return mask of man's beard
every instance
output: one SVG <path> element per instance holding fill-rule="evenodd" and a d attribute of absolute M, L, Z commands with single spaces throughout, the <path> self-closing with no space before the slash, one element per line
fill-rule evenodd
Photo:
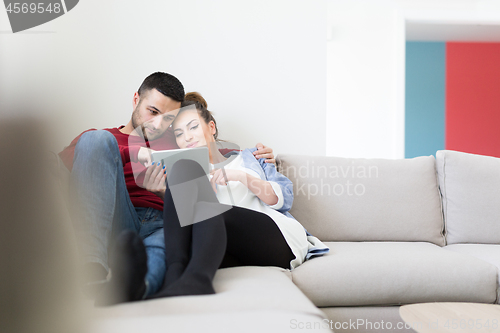
<path fill-rule="evenodd" d="M 150 134 L 146 133 L 147 126 L 144 125 L 144 122 L 141 122 L 139 115 L 138 105 L 134 111 L 131 118 L 132 124 L 132 125 L 134 129 L 138 135 L 142 132 L 142 137 L 148 140 L 153 140 L 159 138 L 163 133 L 162 131 L 158 129 L 154 130 L 154 132 Z M 139 128 L 140 130 L 141 132 L 139 132 Z"/>
<path fill-rule="evenodd" d="M 142 123 L 139 124 L 139 112 L 138 108 L 140 104 L 139 104 L 133 112 L 131 119 L 132 123 L 132 125 L 137 134 L 141 134 L 139 132 L 139 127 L 142 134 L 143 138 L 147 138 L 146 129 Z"/>

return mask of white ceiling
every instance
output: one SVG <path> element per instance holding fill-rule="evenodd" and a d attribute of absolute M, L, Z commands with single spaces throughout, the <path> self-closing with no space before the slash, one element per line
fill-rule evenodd
<path fill-rule="evenodd" d="M 496 23 L 487 24 L 483 23 L 479 24 L 467 23 L 437 23 L 413 21 L 406 21 L 406 40 L 413 41 L 447 41 L 480 42 L 500 42 L 500 24 Z"/>

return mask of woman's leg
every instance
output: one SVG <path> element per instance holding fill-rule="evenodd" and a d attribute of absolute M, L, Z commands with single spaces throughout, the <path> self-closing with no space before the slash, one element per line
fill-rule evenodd
<path fill-rule="evenodd" d="M 223 267 L 232 267 L 236 261 L 238 265 L 257 266 L 276 266 L 288 269 L 290 268 L 290 262 L 295 256 L 288 245 L 282 233 L 274 221 L 267 215 L 263 213 L 239 207 L 234 207 L 223 214 L 225 222 L 227 237 L 227 249 Z"/>
<path fill-rule="evenodd" d="M 186 212 L 192 212 L 190 217 L 193 221 L 202 216 L 206 215 L 207 211 L 220 209 L 224 205 L 220 205 L 202 168 L 195 162 L 188 160 L 179 160 L 170 170 L 164 198 L 164 225 L 166 262 L 167 270 L 163 286 L 160 291 L 151 298 L 179 295 L 210 294 L 214 293 L 212 285 L 213 276 L 219 266 L 225 251 L 226 243 L 226 237 L 224 223 L 220 214 L 196 223 L 180 223 L 177 207 Z M 181 206 L 174 204 L 174 195 L 176 200 Z M 176 193 L 171 193 L 174 185 Z"/>
<path fill-rule="evenodd" d="M 214 276 L 222 261 L 226 248 L 226 235 L 224 221 L 221 215 L 219 215 L 193 225 L 192 230 L 191 256 L 188 264 L 181 276 L 174 282 L 160 292 L 159 297 L 189 295 L 215 294 L 212 283 Z"/>
<path fill-rule="evenodd" d="M 164 198 L 164 210 L 163 214 L 164 228 L 166 263 L 166 273 L 163 285 L 160 292 L 178 279 L 182 274 L 187 266 L 191 254 L 190 251 L 192 240 L 192 225 L 181 227 L 177 214 L 168 182 L 167 183 Z"/>

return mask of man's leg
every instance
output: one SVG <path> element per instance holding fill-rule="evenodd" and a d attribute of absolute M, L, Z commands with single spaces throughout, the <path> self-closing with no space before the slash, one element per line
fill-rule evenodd
<path fill-rule="evenodd" d="M 147 287 L 144 296 L 148 296 L 157 292 L 162 286 L 166 270 L 165 263 L 165 246 L 163 226 L 163 212 L 150 208 L 137 207 L 136 209 L 141 225 L 139 234 L 143 240 L 147 255 L 147 273 L 145 277 L 146 287 Z"/>
<path fill-rule="evenodd" d="M 110 244 L 111 235 L 127 229 L 138 232 L 140 225 L 135 209 L 130 201 L 125 182 L 121 158 L 116 140 L 112 134 L 106 130 L 88 132 L 82 135 L 75 148 L 74 162 L 70 180 L 71 215 L 74 222 L 81 252 L 88 271 L 87 282 L 98 284 L 104 282 L 109 269 L 108 262 L 108 248 Z"/>
<path fill-rule="evenodd" d="M 101 291 L 96 300 L 96 305 L 100 306 L 139 300 L 156 292 L 162 285 L 165 274 L 165 248 L 162 212 L 152 208 L 135 207 L 141 229 L 138 234 L 130 230 L 121 231 L 117 236 L 110 255 L 111 279 Z"/>
<path fill-rule="evenodd" d="M 119 234 L 115 241 L 110 254 L 109 263 L 111 270 L 111 279 L 103 285 L 96 296 L 95 303 L 96 306 L 103 306 L 139 300 L 143 298 L 146 290 L 145 279 L 147 271 L 147 259 L 145 247 L 141 238 L 137 233 L 131 230 L 126 230 Z"/>

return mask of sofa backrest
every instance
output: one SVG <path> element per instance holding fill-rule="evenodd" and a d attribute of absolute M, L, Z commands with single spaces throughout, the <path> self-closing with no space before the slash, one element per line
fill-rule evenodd
<path fill-rule="evenodd" d="M 463 243 L 475 243 L 500 244 L 500 158 L 491 157 L 447 150 L 437 152 L 436 156 L 438 175 L 442 196 L 444 217 L 446 229 L 446 240 L 448 244 Z"/>
<path fill-rule="evenodd" d="M 324 241 L 420 241 L 431 242 L 441 246 L 445 244 L 443 233 L 444 225 L 442 215 L 441 202 L 435 166 L 435 160 L 433 156 L 394 160 L 382 159 L 362 159 L 331 157 L 317 157 L 293 155 L 278 155 L 278 169 L 294 183 L 294 201 L 291 213 L 311 233 Z"/>

